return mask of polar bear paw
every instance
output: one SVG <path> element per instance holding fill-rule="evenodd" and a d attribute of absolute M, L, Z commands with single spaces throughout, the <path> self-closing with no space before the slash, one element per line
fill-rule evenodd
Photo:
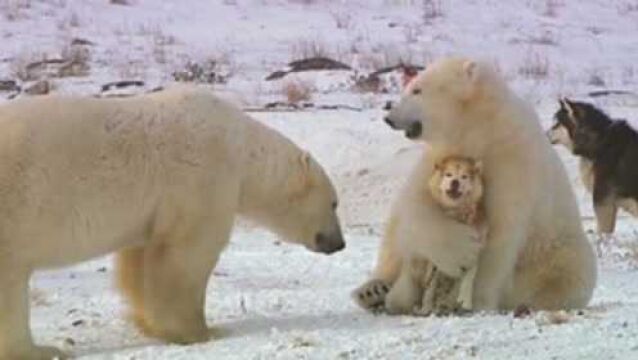
<path fill-rule="evenodd" d="M 389 293 L 390 288 L 390 284 L 380 279 L 371 279 L 353 291 L 352 296 L 353 300 L 361 307 L 369 311 L 381 311 L 384 307 L 386 295 Z"/>

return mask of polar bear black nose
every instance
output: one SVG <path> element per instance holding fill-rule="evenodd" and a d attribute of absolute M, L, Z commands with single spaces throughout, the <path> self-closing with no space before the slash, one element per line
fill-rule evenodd
<path fill-rule="evenodd" d="M 385 117 L 384 118 L 384 122 L 390 126 L 390 127 L 394 129 L 398 128 L 396 126 L 388 116 L 387 116 Z"/>
<path fill-rule="evenodd" d="M 422 131 L 422 125 L 420 121 L 414 121 L 408 125 L 407 129 L 405 129 L 405 135 L 410 139 L 415 139 L 419 137 L 421 135 Z"/>
<path fill-rule="evenodd" d="M 315 236 L 316 250 L 321 253 L 330 254 L 337 252 L 345 248 L 345 243 L 341 232 L 342 231 L 338 230 L 330 234 L 320 232 Z"/>
<path fill-rule="evenodd" d="M 392 101 L 387 101 L 384 106 L 383 109 L 383 110 L 388 111 L 392 109 L 393 105 Z"/>

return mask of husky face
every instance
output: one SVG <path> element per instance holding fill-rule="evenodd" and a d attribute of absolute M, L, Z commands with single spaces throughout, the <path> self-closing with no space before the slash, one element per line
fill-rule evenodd
<path fill-rule="evenodd" d="M 572 101 L 566 98 L 559 100 L 560 109 L 554 115 L 555 124 L 547 131 L 547 136 L 552 144 L 562 144 L 572 151 L 573 154 L 591 159 L 599 150 L 604 133 L 611 121 L 604 113 L 588 103 Z"/>

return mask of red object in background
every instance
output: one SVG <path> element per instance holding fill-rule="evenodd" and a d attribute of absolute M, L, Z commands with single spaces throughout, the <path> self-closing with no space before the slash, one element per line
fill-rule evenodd
<path fill-rule="evenodd" d="M 401 69 L 403 74 L 402 79 L 402 85 L 404 89 L 414 77 L 418 74 L 418 70 L 416 68 L 412 67 L 403 66 Z"/>

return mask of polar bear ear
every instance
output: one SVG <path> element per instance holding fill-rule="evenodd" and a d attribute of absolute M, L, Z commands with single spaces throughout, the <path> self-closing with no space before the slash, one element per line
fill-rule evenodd
<path fill-rule="evenodd" d="M 287 186 L 291 192 L 291 198 L 296 198 L 303 197 L 311 186 L 312 182 L 311 168 L 312 164 L 312 158 L 309 153 L 304 151 L 299 156 L 297 160 L 298 162 L 295 167 L 295 174 L 289 178 Z"/>
<path fill-rule="evenodd" d="M 306 151 L 304 151 L 301 156 L 300 159 L 301 164 L 302 168 L 304 174 L 308 174 L 310 170 L 312 159 L 311 154 Z"/>
<path fill-rule="evenodd" d="M 469 60 L 467 60 L 463 65 L 463 73 L 465 74 L 466 78 L 470 80 L 471 82 L 475 82 L 478 79 L 480 70 L 477 62 Z"/>

